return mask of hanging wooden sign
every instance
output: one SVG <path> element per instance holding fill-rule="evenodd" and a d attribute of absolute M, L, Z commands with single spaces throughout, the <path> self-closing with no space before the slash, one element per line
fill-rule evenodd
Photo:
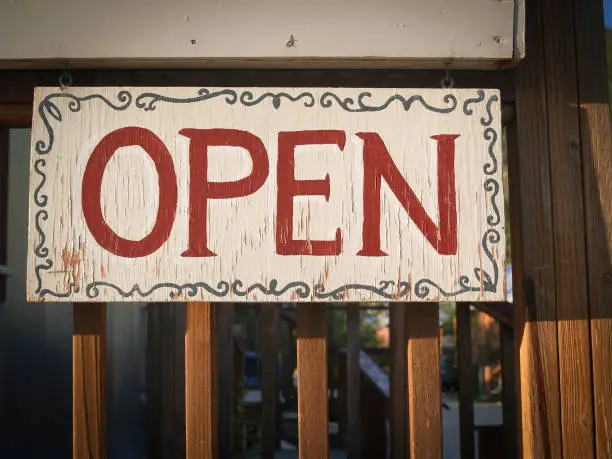
<path fill-rule="evenodd" d="M 396 301 L 497 301 L 505 299 L 505 245 L 499 96 L 496 90 L 293 88 L 37 88 L 32 135 L 28 277 L 29 301 Z"/>

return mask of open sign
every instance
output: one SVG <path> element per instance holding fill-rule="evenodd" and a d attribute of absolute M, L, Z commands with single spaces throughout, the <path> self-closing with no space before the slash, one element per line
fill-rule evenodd
<path fill-rule="evenodd" d="M 269 301 L 369 300 L 376 301 L 502 300 L 505 296 L 505 246 L 500 144 L 499 101 L 497 91 L 473 90 L 350 89 L 156 88 L 74 88 L 68 93 L 46 88 L 37 90 L 33 134 L 29 271 L 29 299 L 72 301 L 164 301 L 168 300 Z"/>

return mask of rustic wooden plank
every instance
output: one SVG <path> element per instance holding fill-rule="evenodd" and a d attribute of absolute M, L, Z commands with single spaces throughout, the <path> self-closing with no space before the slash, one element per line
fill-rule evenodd
<path fill-rule="evenodd" d="M 277 414 L 279 401 L 278 368 L 278 345 L 277 341 L 278 321 L 278 305 L 274 303 L 260 303 L 260 312 L 261 361 L 262 389 L 261 447 L 261 459 L 274 459 L 277 445 Z"/>
<path fill-rule="evenodd" d="M 408 427 L 410 441 L 409 446 L 410 458 L 414 459 L 431 458 L 442 458 L 441 385 L 440 372 L 440 346 L 439 323 L 439 304 L 428 304 L 414 303 L 407 305 L 406 310 L 407 320 L 406 325 L 407 343 L 407 380 L 409 404 Z"/>
<path fill-rule="evenodd" d="M 586 273 L 587 269 L 585 244 L 584 197 L 580 143 L 580 128 L 577 91 L 576 56 L 573 28 L 574 24 L 573 0 L 542 0 L 543 34 L 546 81 L 552 201 L 552 211 L 554 230 L 556 297 L 560 383 L 563 456 L 567 458 L 579 457 L 586 459 L 593 457 L 593 420 L 589 317 Z"/>
<path fill-rule="evenodd" d="M 321 459 L 329 457 L 328 418 L 327 379 L 327 315 L 324 305 L 301 303 L 297 307 L 297 359 L 298 381 L 298 420 L 299 454 L 300 459 Z"/>
<path fill-rule="evenodd" d="M 358 459 L 362 457 L 361 444 L 361 426 L 362 422 L 361 411 L 361 379 L 360 356 L 361 349 L 360 336 L 360 317 L 359 304 L 355 303 L 351 303 L 347 305 L 347 338 L 348 342 L 347 351 L 347 413 L 348 423 L 347 432 L 349 440 L 347 447 L 347 459 Z"/>
<path fill-rule="evenodd" d="M 391 459 L 406 459 L 410 432 L 407 426 L 408 398 L 407 383 L 407 346 L 406 323 L 406 303 L 393 303 L 390 307 L 390 359 L 391 363 L 390 374 L 391 378 L 390 387 L 391 439 Z"/>
<path fill-rule="evenodd" d="M 233 451 L 234 393 L 234 338 L 233 333 L 234 317 L 234 303 L 228 303 L 219 308 L 217 312 L 217 357 L 219 364 L 218 371 L 219 391 L 219 457 L 223 458 L 227 457 L 231 457 Z"/>
<path fill-rule="evenodd" d="M 528 55 L 516 72 L 516 122 L 508 126 L 509 145 L 516 139 L 515 154 L 509 154 L 509 178 L 512 197 L 510 201 L 512 215 L 513 245 L 514 297 L 517 313 L 516 337 L 519 344 L 521 387 L 522 453 L 524 458 L 545 457 L 562 458 L 560 426 L 561 422 L 557 336 L 553 231 L 547 116 L 546 86 L 542 37 L 542 17 L 540 0 L 534 0 L 526 3 L 527 17 L 526 41 L 529 45 Z"/>
<path fill-rule="evenodd" d="M 328 69 L 294 70 L 241 69 L 210 70 L 71 70 L 75 85 L 84 86 L 190 86 L 202 87 L 209 86 L 242 86 L 246 85 L 287 87 L 302 86 L 375 87 L 437 87 L 444 75 L 442 71 L 436 70 L 360 69 L 346 70 Z M 63 70 L 0 70 L 0 104 L 32 104 L 35 86 L 56 86 Z M 502 101 L 505 103 L 514 101 L 514 85 L 511 71 L 489 71 L 457 70 L 452 73 L 456 88 L 471 87 L 499 88 L 502 93 Z"/>
<path fill-rule="evenodd" d="M 457 334 L 457 365 L 459 389 L 459 426 L 461 458 L 473 458 L 475 454 L 474 427 L 474 377 L 472 361 L 471 310 L 470 304 L 466 303 L 457 303 L 456 308 Z"/>
<path fill-rule="evenodd" d="M 589 309 L 590 315 L 596 457 L 611 459 L 612 455 L 612 387 L 609 380 L 612 369 L 612 148 L 608 86 L 608 72 L 606 68 L 606 46 L 604 38 L 604 24 L 602 2 L 595 0 L 574 1 L 576 37 L 576 51 L 580 115 L 582 163 L 584 186 L 585 218 L 588 276 Z"/>
<path fill-rule="evenodd" d="M 106 331 L 106 304 L 99 304 L 75 303 L 73 307 L 73 436 L 73 459 L 87 458 L 96 459 L 105 459 L 107 455 L 107 403 Z"/>
<path fill-rule="evenodd" d="M 218 455 L 217 395 L 216 360 L 216 305 L 211 303 L 197 302 L 188 302 L 186 308 L 185 355 L 185 376 L 186 430 L 186 459 L 216 459 Z"/>
<path fill-rule="evenodd" d="M 504 459 L 516 459 L 517 455 L 517 426 L 516 367 L 516 358 L 514 338 L 514 333 L 512 327 L 504 324 L 500 324 L 500 332 L 502 367 L 502 402 L 503 418 L 504 440 Z"/>

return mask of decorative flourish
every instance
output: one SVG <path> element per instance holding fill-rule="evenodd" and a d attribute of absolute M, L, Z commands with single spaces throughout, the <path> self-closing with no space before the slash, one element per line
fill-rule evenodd
<path fill-rule="evenodd" d="M 223 96 L 225 96 L 225 100 L 227 104 L 232 105 L 236 103 L 238 99 L 236 91 L 229 89 L 225 89 L 213 92 L 205 88 L 197 90 L 197 96 L 186 98 L 176 98 L 150 92 L 141 94 L 136 98 L 135 105 L 138 108 L 144 109 L 144 111 L 154 111 L 158 102 L 176 103 L 185 104 L 199 102 L 208 100 Z"/>
<path fill-rule="evenodd" d="M 308 298 L 310 295 L 310 286 L 302 281 L 290 282 L 278 291 L 277 286 L 278 282 L 276 279 L 272 279 L 267 287 L 259 283 L 252 284 L 247 288 L 243 290 L 240 290 L 243 285 L 242 281 L 236 279 L 232 284 L 232 294 L 239 296 L 246 296 L 255 290 L 259 290 L 266 295 L 272 295 L 278 297 L 282 295 L 290 289 L 294 289 L 296 295 L 300 298 Z"/>
<path fill-rule="evenodd" d="M 415 285 L 415 295 L 419 298 L 423 299 L 429 296 L 432 288 L 441 295 L 448 298 L 454 297 L 467 292 L 475 292 L 482 291 L 496 293 L 499 279 L 499 270 L 497 262 L 488 245 L 497 244 L 500 240 L 500 235 L 497 230 L 491 228 L 485 232 L 481 244 L 483 250 L 492 265 L 493 275 L 491 275 L 486 271 L 480 268 L 474 268 L 474 275 L 478 283 L 478 286 L 471 286 L 469 276 L 461 276 L 459 280 L 459 289 L 452 291 L 448 291 L 444 289 L 437 283 L 429 279 L 421 279 Z"/>
<path fill-rule="evenodd" d="M 74 293 L 80 293 L 80 288 L 73 283 L 70 283 L 68 291 L 64 292 L 55 292 L 51 290 L 47 289 L 42 289 L 39 294 L 42 298 L 48 295 L 58 298 L 66 298 L 70 297 Z"/>
<path fill-rule="evenodd" d="M 395 281 L 380 281 L 378 287 L 361 284 L 348 284 L 337 288 L 327 293 L 323 284 L 316 285 L 314 289 L 314 294 L 317 299 L 326 299 L 330 298 L 334 300 L 340 300 L 346 296 L 349 290 L 365 290 L 373 293 L 388 299 L 399 299 L 407 297 L 411 291 L 411 286 L 409 282 L 403 281 L 399 283 L 399 287 L 396 293 L 389 292 L 388 289 L 395 286 Z"/>
<path fill-rule="evenodd" d="M 52 260 L 48 259 L 44 262 L 36 265 L 35 268 L 35 274 L 37 281 L 37 286 L 35 290 L 35 293 L 39 293 L 41 290 L 42 285 L 42 281 L 40 271 L 43 270 L 48 270 L 52 268 L 53 264 Z"/>
<path fill-rule="evenodd" d="M 48 212 L 45 210 L 41 210 L 36 213 L 35 218 L 35 226 L 39 236 L 40 240 L 37 246 L 34 251 L 35 255 L 40 258 L 44 258 L 48 256 L 49 252 L 49 248 L 45 247 L 46 237 L 44 232 L 42 228 L 41 221 L 47 221 L 48 217 Z"/>
<path fill-rule="evenodd" d="M 170 289 L 169 298 L 176 298 L 181 296 L 185 292 L 188 297 L 195 297 L 200 289 L 206 290 L 209 293 L 218 297 L 224 297 L 229 293 L 230 289 L 229 283 L 225 281 L 218 282 L 216 288 L 210 284 L 205 282 L 189 283 L 181 285 L 169 282 L 159 283 L 147 290 L 143 291 L 139 285 L 135 284 L 130 290 L 126 291 L 112 283 L 100 281 L 96 281 L 87 285 L 85 292 L 88 298 L 94 299 L 98 297 L 100 293 L 100 288 L 109 288 L 115 291 L 124 298 L 128 298 L 136 294 L 143 298 L 147 297 L 156 291 L 162 289 Z"/>
<path fill-rule="evenodd" d="M 81 110 L 82 103 L 94 99 L 98 99 L 102 101 L 111 108 L 118 111 L 122 111 L 126 109 L 130 106 L 132 99 L 132 95 L 128 91 L 122 90 L 117 95 L 118 105 L 112 102 L 104 96 L 97 94 L 90 95 L 83 97 L 78 97 L 67 92 L 53 93 L 44 98 L 39 105 L 38 109 L 38 113 L 46 129 L 48 138 L 46 142 L 43 140 L 38 140 L 35 145 L 35 151 L 40 155 L 44 155 L 49 153 L 53 147 L 54 141 L 54 134 L 53 129 L 48 118 L 49 115 L 58 122 L 62 122 L 62 114 L 59 108 L 53 101 L 55 99 L 69 99 L 68 107 L 70 111 L 77 112 Z"/>
<path fill-rule="evenodd" d="M 332 106 L 334 101 L 344 110 L 350 112 L 375 112 L 385 110 L 393 101 L 399 101 L 402 105 L 405 111 L 408 111 L 415 102 L 418 102 L 429 111 L 446 114 L 454 111 L 457 106 L 457 100 L 455 96 L 451 94 L 446 94 L 443 98 L 443 103 L 450 106 L 444 107 L 435 107 L 427 103 L 421 95 L 416 95 L 406 98 L 398 94 L 393 95 L 381 105 L 368 105 L 365 100 L 372 97 L 371 93 L 367 92 L 360 93 L 357 98 L 357 103 L 353 99 L 349 97 L 342 99 L 332 92 L 325 92 L 320 99 L 320 105 L 324 108 L 328 108 Z"/>
<path fill-rule="evenodd" d="M 277 93 L 266 92 L 257 98 L 249 91 L 243 91 L 240 96 L 240 102 L 246 106 L 253 106 L 258 104 L 268 98 L 272 98 L 272 104 L 275 109 L 279 109 L 283 98 L 287 99 L 292 102 L 296 102 L 302 99 L 305 99 L 304 104 L 305 107 L 313 107 L 315 103 L 314 96 L 308 92 L 303 92 L 296 96 L 291 95 L 283 92 Z"/>
<path fill-rule="evenodd" d="M 493 175 L 497 172 L 498 166 L 498 162 L 493 150 L 498 138 L 497 131 L 494 129 L 489 127 L 484 130 L 483 136 L 485 140 L 489 141 L 488 150 L 488 154 L 492 162 L 485 163 L 483 169 L 486 175 Z"/>
<path fill-rule="evenodd" d="M 501 219 L 499 209 L 495 200 L 499 192 L 500 188 L 498 181 L 492 178 L 488 178 L 484 183 L 484 187 L 485 191 L 492 193 L 490 199 L 494 214 L 487 216 L 487 223 L 491 226 L 496 226 L 500 223 Z"/>
<path fill-rule="evenodd" d="M 41 177 L 41 181 L 34 191 L 34 201 L 38 207 L 46 207 L 48 200 L 48 196 L 45 194 L 40 194 L 41 189 L 42 189 L 46 182 L 46 175 L 42 169 L 46 166 L 46 160 L 41 158 L 35 161 L 34 166 L 34 171 Z"/>
<path fill-rule="evenodd" d="M 477 92 L 478 97 L 474 98 L 470 98 L 465 101 L 463 105 L 463 111 L 465 115 L 470 116 L 473 114 L 473 109 L 469 107 L 472 104 L 477 104 L 483 101 L 484 101 L 485 95 L 485 94 L 484 90 L 480 89 Z"/>
<path fill-rule="evenodd" d="M 493 115 L 491 111 L 491 107 L 493 103 L 498 101 L 499 100 L 497 95 L 492 95 L 487 102 L 486 107 L 487 114 L 487 118 L 482 117 L 481 120 L 481 124 L 486 127 L 491 125 L 493 121 Z"/>

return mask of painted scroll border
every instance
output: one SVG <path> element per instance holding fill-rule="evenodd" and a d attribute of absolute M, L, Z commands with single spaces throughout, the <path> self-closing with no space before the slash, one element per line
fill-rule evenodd
<path fill-rule="evenodd" d="M 240 297 L 244 297 L 256 291 L 268 296 L 280 297 L 290 291 L 294 298 L 304 299 L 308 298 L 338 300 L 347 299 L 350 290 L 366 290 L 386 300 L 408 299 L 413 292 L 417 298 L 430 300 L 453 299 L 467 292 L 496 293 L 499 286 L 499 267 L 493 253 L 493 246 L 501 241 L 500 229 L 501 217 L 496 199 L 501 187 L 495 176 L 500 164 L 493 150 L 500 135 L 493 125 L 492 105 L 499 102 L 498 95 L 492 95 L 485 101 L 485 90 L 477 89 L 474 97 L 466 99 L 461 107 L 465 116 L 473 116 L 473 105 L 485 103 L 486 113 L 480 120 L 489 158 L 482 168 L 486 178 L 482 186 L 489 196 L 491 213 L 487 217 L 488 228 L 481 237 L 481 247 L 491 264 L 491 273 L 480 267 L 473 267 L 474 285 L 467 274 L 460 276 L 458 289 L 445 289 L 433 280 L 424 278 L 414 283 L 400 281 L 384 280 L 375 285 L 359 284 L 346 284 L 328 291 L 323 283 L 312 286 L 300 279 L 280 287 L 276 279 L 270 280 L 268 284 L 254 283 L 245 288 L 242 280 L 211 282 L 201 282 L 178 284 L 164 281 L 144 290 L 137 284 L 126 290 L 110 282 L 98 281 L 90 282 L 85 288 L 85 294 L 90 299 L 97 299 L 102 288 L 114 290 L 121 298 L 130 298 L 135 295 L 144 299 L 160 289 L 169 289 L 168 298 L 172 300 L 184 296 L 195 298 L 201 290 L 221 299 L 230 294 Z M 52 153 L 55 139 L 54 129 L 49 117 L 60 123 L 63 118 L 61 110 L 53 100 L 58 99 L 68 100 L 68 110 L 73 113 L 81 110 L 85 102 L 101 101 L 111 109 L 121 111 L 128 109 L 134 101 L 135 107 L 146 112 L 154 111 L 159 103 L 185 104 L 202 102 L 222 96 L 228 105 L 240 104 L 248 108 L 270 100 L 274 109 L 279 109 L 284 101 L 291 103 L 302 103 L 304 107 L 311 108 L 318 104 L 321 108 L 326 109 L 336 105 L 345 111 L 353 113 L 382 111 L 394 103 L 400 103 L 406 112 L 416 103 L 429 111 L 441 114 L 453 113 L 458 107 L 458 101 L 454 94 L 448 93 L 443 96 L 441 106 L 431 105 L 419 94 L 406 97 L 396 93 L 379 105 L 371 103 L 372 94 L 366 91 L 359 93 L 355 99 L 348 97 L 342 98 L 330 91 L 324 92 L 318 99 L 308 91 L 293 95 L 283 92 L 265 92 L 257 97 L 249 90 L 238 92 L 232 89 L 210 90 L 202 87 L 192 98 L 175 98 L 151 92 L 144 92 L 135 97 L 129 90 L 118 91 L 115 102 L 100 94 L 78 97 L 66 91 L 49 94 L 39 103 L 37 114 L 46 130 L 47 140 L 38 139 L 34 145 L 35 154 L 34 171 L 41 179 L 33 192 L 34 224 L 39 237 L 38 243 L 33 252 L 36 260 L 34 269 L 37 282 L 35 292 L 41 301 L 47 296 L 58 298 L 70 298 L 73 294 L 80 293 L 80 287 L 72 282 L 64 293 L 42 288 L 42 273 L 51 269 L 55 264 L 50 257 L 44 223 L 49 217 L 47 210 L 48 198 L 44 191 L 47 181 L 45 157 Z"/>

